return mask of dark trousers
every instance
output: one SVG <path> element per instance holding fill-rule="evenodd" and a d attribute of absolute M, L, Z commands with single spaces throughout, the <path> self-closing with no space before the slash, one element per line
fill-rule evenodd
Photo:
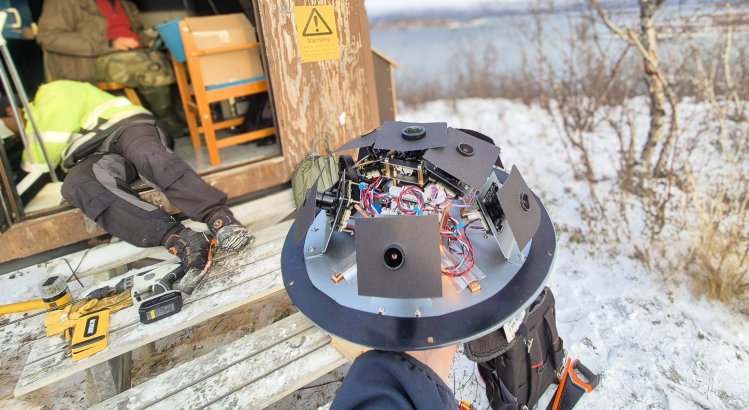
<path fill-rule="evenodd" d="M 192 220 L 204 222 L 213 211 L 225 209 L 226 195 L 204 182 L 196 172 L 176 154 L 167 150 L 162 142 L 160 133 L 155 125 L 132 125 L 108 144 L 104 144 L 105 151 L 93 154 L 74 166 L 65 178 L 62 188 L 62 195 L 67 202 L 80 209 L 107 232 L 136 246 L 149 247 L 162 245 L 167 236 L 183 228 L 182 224 L 158 207 L 141 199 L 129 185 L 139 178 L 147 184 L 162 191 L 171 203 L 178 208 Z"/>

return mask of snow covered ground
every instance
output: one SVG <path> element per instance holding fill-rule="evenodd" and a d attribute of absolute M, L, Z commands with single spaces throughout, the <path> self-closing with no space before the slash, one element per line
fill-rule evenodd
<path fill-rule="evenodd" d="M 586 222 L 579 211 L 579 204 L 589 201 L 589 191 L 585 182 L 575 179 L 568 163 L 572 158 L 549 115 L 538 107 L 502 100 L 435 101 L 418 108 L 401 108 L 399 118 L 405 121 L 446 121 L 450 126 L 475 129 L 493 137 L 502 149 L 502 158 L 506 166 L 517 165 L 530 185 L 543 200 L 556 226 L 559 239 L 555 271 L 549 285 L 556 295 L 559 330 L 569 354 L 603 376 L 600 387 L 582 399 L 578 408 L 706 409 L 743 409 L 749 407 L 749 335 L 746 317 L 731 311 L 726 305 L 694 297 L 685 284 L 665 285 L 658 273 L 648 270 L 631 252 L 631 242 L 639 239 L 622 234 L 597 244 L 584 236 Z M 0 408 L 82 407 L 82 378 L 70 378 L 52 388 L 47 388 L 30 400 L 12 400 L 12 391 L 28 351 L 27 342 L 19 339 L 35 333 L 29 329 L 17 329 L 9 334 L 0 324 Z M 473 401 L 480 410 L 487 407 L 482 385 L 478 382 L 474 364 L 458 354 L 450 382 L 458 398 Z M 0 304 L 25 299 L 37 283 L 39 273 L 32 268 L 19 277 L 0 276 Z M 612 133 L 601 130 L 592 148 L 593 160 L 603 176 L 613 174 L 617 145 Z M 224 340 L 181 340 L 181 349 L 164 358 L 164 362 L 173 362 L 176 356 L 191 351 L 190 342 L 205 349 Z M 289 407 L 311 408 L 322 403 L 285 401 Z M 611 217 L 606 223 L 622 225 L 624 220 Z M 618 232 L 637 232 L 636 227 L 611 230 Z M 699 110 L 699 106 L 686 107 L 687 115 Z M 610 198 L 602 197 L 605 206 L 615 206 Z M 146 373 L 158 374 L 162 369 L 150 367 Z M 644 105 L 638 119 L 646 122 Z M 637 212 L 631 222 L 637 224 Z M 537 408 L 546 408 L 543 401 Z"/>
<path fill-rule="evenodd" d="M 398 116 L 405 121 L 447 121 L 449 126 L 475 129 L 493 137 L 502 150 L 502 158 L 506 167 L 517 166 L 529 184 L 543 200 L 556 226 L 559 239 L 555 270 L 549 285 L 555 293 L 559 331 L 570 357 L 578 358 L 592 370 L 601 372 L 603 378 L 599 388 L 582 399 L 579 408 L 708 409 L 743 409 L 749 407 L 749 382 L 745 381 L 749 368 L 749 338 L 746 317 L 730 311 L 725 305 L 693 297 L 685 285 L 665 286 L 657 273 L 648 270 L 627 251 L 635 237 L 612 238 L 602 245 L 592 243 L 579 234 L 585 227 L 577 205 L 589 201 L 586 183 L 574 179 L 565 145 L 549 115 L 543 109 L 503 100 L 471 100 L 432 102 L 416 109 L 402 109 Z M 474 364 L 459 353 L 450 379 L 457 398 L 471 400 L 480 408 L 487 408 L 482 384 L 477 378 Z M 593 148 L 594 162 L 604 175 L 612 175 L 617 143 L 613 135 L 600 134 Z M 646 106 L 642 105 L 640 122 L 646 124 Z M 606 223 L 621 224 L 623 220 L 611 219 Z M 602 198 L 606 206 L 614 206 L 612 201 Z M 537 408 L 546 408 L 544 401 Z M 700 107 L 686 107 L 693 111 Z"/>

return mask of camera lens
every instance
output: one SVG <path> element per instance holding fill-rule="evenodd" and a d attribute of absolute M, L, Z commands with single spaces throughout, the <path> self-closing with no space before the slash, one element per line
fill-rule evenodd
<path fill-rule="evenodd" d="M 457 151 L 461 154 L 465 156 L 469 156 L 469 157 L 474 155 L 474 149 L 471 145 L 464 143 L 462 143 L 457 146 Z"/>
<path fill-rule="evenodd" d="M 410 126 L 406 127 L 402 130 L 401 134 L 402 138 L 403 138 L 409 141 L 414 141 L 418 140 L 422 138 L 426 135 L 426 131 L 423 126 L 415 125 Z"/>
<path fill-rule="evenodd" d="M 384 253 L 384 261 L 387 267 L 394 270 L 401 268 L 404 262 L 404 255 L 402 250 L 396 245 L 392 245 L 386 249 Z"/>

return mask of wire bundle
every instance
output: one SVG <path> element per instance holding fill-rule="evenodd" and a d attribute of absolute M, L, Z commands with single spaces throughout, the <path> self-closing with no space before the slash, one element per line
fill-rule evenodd
<path fill-rule="evenodd" d="M 454 198 L 448 198 L 444 204 L 439 205 L 427 204 L 424 192 L 416 185 L 404 186 L 397 196 L 382 192 L 383 177 L 379 176 L 369 184 L 363 182 L 359 184 L 360 192 L 360 210 L 368 216 L 373 216 L 382 213 L 382 203 L 390 204 L 404 215 L 421 215 L 424 211 L 431 212 L 437 212 L 441 214 L 441 221 L 440 236 L 443 240 L 440 249 L 443 257 L 441 270 L 443 274 L 454 277 L 461 276 L 471 272 L 475 263 L 474 257 L 475 253 L 466 231 L 476 220 L 472 220 L 465 225 L 449 214 L 452 206 L 465 207 L 470 205 L 453 204 Z"/>
<path fill-rule="evenodd" d="M 461 276 L 468 273 L 473 269 L 475 262 L 475 253 L 471 243 L 466 233 L 466 229 L 476 220 L 471 221 L 464 225 L 451 216 L 447 215 L 444 225 L 440 231 L 440 236 L 447 242 L 439 247 L 443 257 L 442 273 L 448 276 Z M 445 210 L 449 212 L 449 206 Z M 446 265 L 445 260 L 449 262 Z"/>

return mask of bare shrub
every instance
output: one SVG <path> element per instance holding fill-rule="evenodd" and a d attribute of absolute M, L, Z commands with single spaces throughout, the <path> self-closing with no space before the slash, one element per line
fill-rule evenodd
<path fill-rule="evenodd" d="M 398 92 L 398 97 L 401 103 L 407 106 L 412 106 L 417 107 L 427 102 L 445 98 L 444 86 L 438 78 L 415 75 L 407 75 L 397 84 Z"/>
<path fill-rule="evenodd" d="M 696 211 L 699 218 L 696 236 L 690 250 L 685 269 L 697 279 L 698 289 L 702 289 L 708 296 L 732 304 L 736 304 L 745 313 L 749 314 L 749 233 L 747 229 L 749 225 L 749 198 L 746 191 L 737 193 L 734 184 L 741 181 L 741 175 L 732 175 L 715 185 L 711 185 L 711 189 L 705 197 L 695 201 Z"/>

